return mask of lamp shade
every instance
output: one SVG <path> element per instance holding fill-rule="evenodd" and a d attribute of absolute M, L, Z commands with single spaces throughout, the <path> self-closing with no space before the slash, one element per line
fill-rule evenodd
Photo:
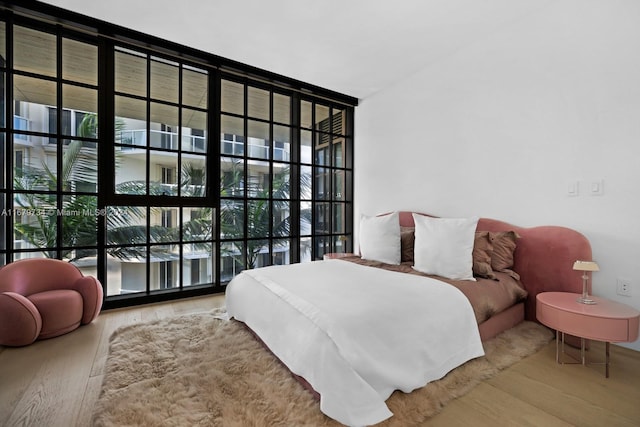
<path fill-rule="evenodd" d="M 599 268 L 596 262 L 592 261 L 584 261 L 579 260 L 575 261 L 573 266 L 573 270 L 586 271 L 599 271 Z"/>

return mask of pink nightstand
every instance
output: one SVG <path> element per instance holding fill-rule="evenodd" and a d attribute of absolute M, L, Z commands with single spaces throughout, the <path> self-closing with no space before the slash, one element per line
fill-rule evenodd
<path fill-rule="evenodd" d="M 537 295 L 536 313 L 538 321 L 547 326 L 556 330 L 556 361 L 560 364 L 559 351 L 559 334 L 562 333 L 562 352 L 564 352 L 564 333 L 581 337 L 581 364 L 586 365 L 585 346 L 585 339 L 591 339 L 606 342 L 606 355 L 605 362 L 607 379 L 609 375 L 609 342 L 633 342 L 639 337 L 640 311 L 626 305 L 598 297 L 592 296 L 597 304 L 587 305 L 576 302 L 579 294 L 560 292 L 544 292 Z"/>
<path fill-rule="evenodd" d="M 338 259 L 356 255 L 353 253 L 327 253 L 323 255 L 323 260 Z"/>

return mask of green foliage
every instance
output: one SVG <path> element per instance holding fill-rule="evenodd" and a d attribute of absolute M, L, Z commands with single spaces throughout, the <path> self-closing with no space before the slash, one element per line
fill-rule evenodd
<path fill-rule="evenodd" d="M 220 219 L 222 236 L 226 239 L 234 239 L 230 249 L 223 249 L 224 255 L 233 257 L 237 263 L 244 266 L 245 262 L 244 257 L 246 252 L 246 268 L 252 269 L 257 266 L 258 256 L 269 246 L 269 238 L 281 236 L 286 237 L 290 236 L 292 226 L 290 213 L 292 208 L 290 200 L 292 186 L 290 169 L 286 168 L 273 175 L 272 188 L 265 184 L 260 180 L 244 180 L 243 164 L 239 162 L 233 164 L 230 171 L 221 180 L 221 196 L 230 197 L 235 194 L 248 195 L 246 210 L 243 199 L 236 199 L 226 198 L 221 201 Z M 311 177 L 307 175 L 302 175 L 299 181 L 301 194 L 311 188 Z M 308 209 L 300 213 L 302 222 L 311 223 L 311 213 Z M 247 222 L 247 236 L 244 230 L 245 213 Z M 247 237 L 246 245 L 239 243 Z M 273 202 L 268 202 L 271 197 Z"/>

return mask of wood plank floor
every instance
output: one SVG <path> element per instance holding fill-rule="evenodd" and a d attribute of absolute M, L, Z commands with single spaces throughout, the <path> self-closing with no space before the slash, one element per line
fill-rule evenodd
<path fill-rule="evenodd" d="M 611 346 L 611 376 L 606 380 L 603 366 L 559 365 L 555 363 L 555 341 L 541 351 L 484 382 L 464 396 L 452 402 L 438 415 L 430 420 L 426 425 L 434 426 L 640 426 L 640 353 L 615 345 Z M 99 395 L 108 348 L 109 335 L 120 326 L 173 316 L 206 311 L 224 305 L 224 297 L 219 295 L 103 312 L 95 322 L 66 335 L 21 348 L 0 348 L 0 426 L 90 426 L 93 404 Z M 604 360 L 604 346 L 595 342 L 588 356 L 597 361 Z"/>

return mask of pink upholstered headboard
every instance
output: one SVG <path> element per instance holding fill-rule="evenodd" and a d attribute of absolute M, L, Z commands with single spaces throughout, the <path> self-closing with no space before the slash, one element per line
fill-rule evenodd
<path fill-rule="evenodd" d="M 514 270 L 521 276 L 521 281 L 529 293 L 525 306 L 525 319 L 530 320 L 535 320 L 536 295 L 541 292 L 550 291 L 561 291 L 577 293 L 582 293 L 582 273 L 571 269 L 575 260 L 592 260 L 592 252 L 590 244 L 586 237 L 577 231 L 568 228 L 557 226 L 542 226 L 527 228 L 515 226 L 498 220 L 481 218 L 477 227 L 477 231 L 507 231 L 514 230 L 520 235 L 514 255 Z M 414 227 L 412 212 L 399 212 L 400 226 Z"/>

